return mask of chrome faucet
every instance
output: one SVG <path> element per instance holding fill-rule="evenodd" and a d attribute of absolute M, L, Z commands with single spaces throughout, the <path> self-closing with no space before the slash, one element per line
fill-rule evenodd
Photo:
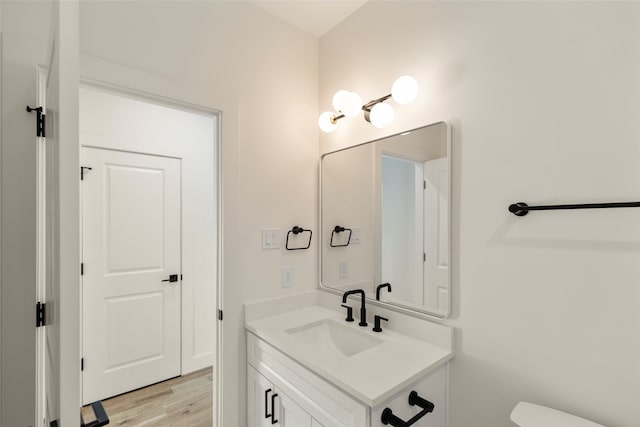
<path fill-rule="evenodd" d="M 361 298 L 360 321 L 359 326 L 367 326 L 366 317 L 365 298 L 365 294 L 364 290 L 360 289 L 351 290 L 344 293 L 342 299 L 342 303 L 345 304 L 349 295 L 356 294 L 360 294 Z"/>

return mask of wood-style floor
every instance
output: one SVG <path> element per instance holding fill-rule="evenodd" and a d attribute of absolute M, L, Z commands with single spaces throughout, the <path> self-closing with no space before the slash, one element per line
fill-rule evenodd
<path fill-rule="evenodd" d="M 213 375 L 211 367 L 181 377 L 175 378 L 102 401 L 103 405 L 110 419 L 110 426 L 148 426 L 159 427 L 163 426 L 182 427 L 213 427 Z M 82 411 L 85 423 L 95 419 L 90 406 L 85 406 Z"/>

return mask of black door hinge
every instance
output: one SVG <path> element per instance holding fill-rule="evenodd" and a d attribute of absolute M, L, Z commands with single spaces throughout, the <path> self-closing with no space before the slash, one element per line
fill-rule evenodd
<path fill-rule="evenodd" d="M 81 358 L 81 371 L 84 371 L 84 358 Z"/>
<path fill-rule="evenodd" d="M 85 169 L 86 170 L 92 171 L 92 167 L 87 167 L 81 166 L 80 169 L 80 175 L 81 181 L 84 180 Z"/>
<path fill-rule="evenodd" d="M 223 312 L 220 308 L 218 311 L 218 318 L 221 322 L 223 319 Z"/>
<path fill-rule="evenodd" d="M 36 133 L 38 137 L 45 137 L 45 122 L 46 116 L 43 111 L 43 107 L 34 108 L 27 106 L 26 109 L 27 112 L 31 112 L 33 111 L 37 112 L 36 123 Z"/>
<path fill-rule="evenodd" d="M 80 272 L 82 277 L 84 274 L 84 263 L 81 263 L 80 268 Z"/>
<path fill-rule="evenodd" d="M 36 307 L 36 327 L 38 327 L 45 326 L 46 322 L 46 304 L 44 303 L 37 302 Z"/>

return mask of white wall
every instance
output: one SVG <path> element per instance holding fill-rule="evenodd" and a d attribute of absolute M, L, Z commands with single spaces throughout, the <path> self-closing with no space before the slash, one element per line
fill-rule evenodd
<path fill-rule="evenodd" d="M 261 227 L 280 227 L 283 236 L 296 224 L 317 231 L 317 189 L 318 140 L 316 124 L 318 72 L 318 42 L 245 2 L 82 2 L 81 7 L 81 52 L 84 56 L 82 70 L 84 76 L 129 85 L 133 82 L 142 90 L 203 105 L 222 106 L 223 150 L 224 246 L 223 282 L 224 290 L 224 373 L 224 426 L 243 426 L 245 417 L 245 351 L 242 308 L 244 302 L 316 288 L 318 284 L 316 239 L 310 250 L 289 252 L 282 250 L 261 251 Z M 293 288 L 281 289 L 280 284 L 282 266 L 294 267 Z"/>
<path fill-rule="evenodd" d="M 338 88 L 358 91 L 366 101 L 388 93 L 394 78 L 407 73 L 417 77 L 422 91 L 415 103 L 396 107 L 396 123 L 386 130 L 377 130 L 360 118 L 342 120 L 336 132 L 320 136 L 322 153 L 440 120 L 453 124 L 453 318 L 446 322 L 457 327 L 456 353 L 451 372 L 451 427 L 507 427 L 510 409 L 520 400 L 528 400 L 583 415 L 607 426 L 637 427 L 640 410 L 635 400 L 640 394 L 640 229 L 637 209 L 535 212 L 522 219 L 507 213 L 508 204 L 519 201 L 538 203 L 638 200 L 640 148 L 640 4 L 611 2 L 371 2 L 320 40 L 320 112 L 330 108 L 331 97 Z"/>

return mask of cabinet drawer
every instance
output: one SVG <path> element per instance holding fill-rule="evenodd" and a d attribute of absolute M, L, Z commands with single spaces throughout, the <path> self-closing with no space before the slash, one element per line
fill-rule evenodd
<path fill-rule="evenodd" d="M 369 423 L 369 411 L 367 407 L 327 382 L 290 358 L 272 346 L 263 341 L 251 333 L 247 331 L 247 362 L 276 386 L 287 391 L 287 394 L 312 415 L 314 419 L 325 426 L 348 427 L 367 427 Z"/>

